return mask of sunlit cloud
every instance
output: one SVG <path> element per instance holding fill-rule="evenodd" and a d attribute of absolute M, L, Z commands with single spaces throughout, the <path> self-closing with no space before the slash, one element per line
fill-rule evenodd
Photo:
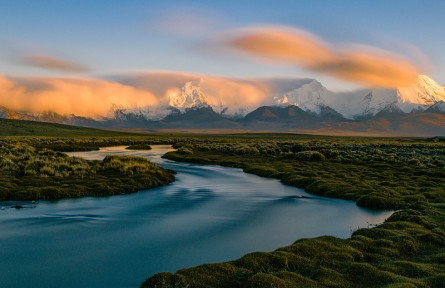
<path fill-rule="evenodd" d="M 239 30 L 229 34 L 224 40 L 227 45 L 233 48 L 269 61 L 292 64 L 315 72 L 324 74 L 365 86 L 390 87 L 408 86 L 413 83 L 420 72 L 418 67 L 403 57 L 380 49 L 357 49 L 358 45 L 352 45 L 348 48 L 337 47 L 304 30 L 281 27 L 270 27 L 266 28 L 255 28 Z"/>
<path fill-rule="evenodd" d="M 129 86 L 118 83 L 93 79 L 80 78 L 11 78 L 0 75 L 0 106 L 4 106 L 11 109 L 34 112 L 36 113 L 50 111 L 56 112 L 63 115 L 73 114 L 86 117 L 98 118 L 109 116 L 113 107 L 122 107 L 127 108 L 153 106 L 158 104 L 158 100 L 152 93 Z"/>
<path fill-rule="evenodd" d="M 117 82 L 127 85 L 132 86 L 138 89 L 149 91 L 159 97 L 164 97 L 169 89 L 173 87 L 178 87 L 182 86 L 186 82 L 199 80 L 203 75 L 196 74 L 192 73 L 188 73 L 169 71 L 150 71 L 148 72 L 142 72 L 128 73 L 111 77 L 110 79 Z"/>
<path fill-rule="evenodd" d="M 408 43 L 399 39 L 395 39 L 387 36 L 381 35 L 376 35 L 375 38 L 379 41 L 379 45 L 381 45 L 393 51 L 397 51 L 403 55 L 407 58 L 418 67 L 425 74 L 429 74 L 433 72 L 434 66 L 430 58 L 420 49 L 416 46 L 410 43 Z"/>
<path fill-rule="evenodd" d="M 90 71 L 88 68 L 82 65 L 75 63 L 71 61 L 58 58 L 46 55 L 38 54 L 33 55 L 28 55 L 23 58 L 22 62 L 27 65 L 49 70 L 54 70 L 58 71 L 67 72 L 82 73 Z"/>
<path fill-rule="evenodd" d="M 130 85 L 139 89 L 143 89 L 156 95 L 160 105 L 168 105 L 172 97 L 176 97 L 181 91 L 181 89 L 186 82 L 190 82 L 199 87 L 206 97 L 206 102 L 213 107 L 224 107 L 233 112 L 241 107 L 248 108 L 255 108 L 259 105 L 266 103 L 270 94 L 270 87 L 265 83 L 261 81 L 242 79 L 235 79 L 223 77 L 190 73 L 184 73 L 163 71 L 161 72 L 155 72 L 135 73 L 114 78 L 114 80 L 126 85 Z"/>
<path fill-rule="evenodd" d="M 235 109 L 240 107 L 255 108 L 264 103 L 269 95 L 269 87 L 260 81 L 254 82 L 250 82 L 237 79 L 232 79 L 213 77 L 206 77 L 201 80 L 201 86 L 203 90 L 209 97 L 209 104 L 216 107 L 221 106 L 227 107 L 230 109 Z"/>
<path fill-rule="evenodd" d="M 108 81 L 89 78 L 23 77 L 12 77 L 0 76 L 0 105 L 11 109 L 39 113 L 50 111 L 56 112 L 62 115 L 67 115 L 71 114 L 98 119 L 112 116 L 114 108 L 135 109 L 145 109 L 152 112 L 157 109 L 161 110 L 173 103 L 172 98 L 181 97 L 180 93 L 186 82 L 192 82 L 205 96 L 205 102 L 213 107 L 219 112 L 225 111 L 233 114 L 239 112 L 241 107 L 245 109 L 253 109 L 266 102 L 270 94 L 269 86 L 260 81 L 229 78 L 188 73 L 162 72 L 128 74 L 121 77 L 115 76 L 113 80 Z"/>

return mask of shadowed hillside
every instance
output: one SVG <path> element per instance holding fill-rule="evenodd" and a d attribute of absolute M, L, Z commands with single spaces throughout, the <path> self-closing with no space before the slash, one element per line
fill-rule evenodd
<path fill-rule="evenodd" d="M 134 134 L 114 131 L 110 131 L 88 128 L 51 123 L 20 120 L 0 119 L 0 136 L 57 136 L 61 137 L 68 136 L 123 136 L 136 135 Z"/>

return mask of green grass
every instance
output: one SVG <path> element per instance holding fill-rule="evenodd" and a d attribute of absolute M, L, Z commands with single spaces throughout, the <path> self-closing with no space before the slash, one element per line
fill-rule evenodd
<path fill-rule="evenodd" d="M 259 135 L 206 136 L 179 140 L 174 144 L 178 151 L 168 153 L 165 157 L 173 160 L 242 168 L 246 172 L 279 179 L 284 183 L 305 189 L 309 193 L 325 196 L 352 200 L 361 206 L 373 209 L 393 209 L 398 210 L 384 223 L 372 229 L 360 229 L 354 232 L 348 240 L 328 236 L 300 240 L 289 246 L 281 248 L 273 252 L 251 253 L 237 260 L 225 263 L 211 264 L 180 270 L 175 273 L 160 273 L 144 281 L 143 287 L 445 287 L 445 143 L 431 139 L 417 139 L 333 137 L 323 137 L 299 135 Z"/>
<path fill-rule="evenodd" d="M 9 136 L 41 136 L 73 137 L 80 136 L 103 137 L 123 136 L 134 135 L 130 133 L 103 130 L 73 126 L 51 123 L 40 122 L 20 120 L 4 119 L 0 119 L 0 137 Z"/>
<path fill-rule="evenodd" d="M 237 260 L 225 263 L 208 264 L 171 273 L 159 273 L 146 280 L 142 287 L 445 287 L 445 142 L 436 139 L 408 138 L 377 138 L 337 137 L 283 134 L 207 135 L 139 135 L 30 122 L 0 121 L 0 135 L 10 135 L 0 138 L 0 199 L 56 199 L 68 197 L 99 196 L 126 193 L 165 184 L 173 180 L 172 171 L 166 171 L 143 159 L 131 157 L 108 157 L 102 161 L 88 161 L 69 157 L 57 151 L 77 151 L 98 149 L 105 146 L 130 145 L 141 147 L 157 144 L 173 144 L 177 152 L 168 153 L 165 157 L 173 160 L 241 168 L 246 172 L 279 179 L 286 184 L 302 188 L 312 194 L 352 200 L 361 206 L 373 209 L 395 209 L 395 213 L 384 223 L 374 228 L 354 231 L 349 239 L 340 239 L 326 236 L 300 240 L 289 246 L 280 248 L 275 251 L 251 253 Z"/>
<path fill-rule="evenodd" d="M 163 137 L 102 130 L 39 122 L 0 119 L 0 200 L 51 200 L 91 196 L 105 196 L 130 193 L 167 184 L 174 181 L 174 172 L 165 170 L 145 159 L 133 157 L 119 156 L 108 157 L 101 161 L 88 161 L 78 158 L 69 157 L 59 151 L 82 151 L 97 150 L 101 147 L 121 145 L 134 145 L 145 148 L 150 144 L 159 144 L 172 143 L 170 139 Z"/>
<path fill-rule="evenodd" d="M 134 144 L 129 146 L 125 149 L 132 150 L 150 150 L 153 148 L 150 145 L 146 144 Z"/>
<path fill-rule="evenodd" d="M 172 172 L 164 169 L 143 158 L 124 156 L 108 156 L 102 161 L 87 161 L 80 158 L 70 157 L 63 153 L 47 149 L 36 148 L 30 145 L 34 142 L 40 146 L 42 139 L 38 141 L 33 138 L 26 142 L 14 140 L 0 140 L 0 179 L 2 184 L 0 188 L 0 200 L 54 200 L 64 198 L 72 198 L 90 196 L 104 196 L 129 193 L 167 184 L 175 180 Z"/>

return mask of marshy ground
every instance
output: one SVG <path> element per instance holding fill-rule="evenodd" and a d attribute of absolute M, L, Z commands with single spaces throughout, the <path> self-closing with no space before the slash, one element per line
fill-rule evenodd
<path fill-rule="evenodd" d="M 158 273 L 144 282 L 143 287 L 445 287 L 445 143 L 442 138 L 372 138 L 315 136 L 284 134 L 208 135 L 93 135 L 77 134 L 69 137 L 64 131 L 44 137 L 26 136 L 4 137 L 0 139 L 0 175 L 1 179 L 0 196 L 2 200 L 23 199 L 31 200 L 120 194 L 160 185 L 173 181 L 173 174 L 145 160 L 131 157 L 108 157 L 102 161 L 89 161 L 69 157 L 58 151 L 77 151 L 94 150 L 104 146 L 170 144 L 179 150 L 164 155 L 171 160 L 236 167 L 260 176 L 280 179 L 283 183 L 302 188 L 312 194 L 351 200 L 361 206 L 373 209 L 392 209 L 397 211 L 382 225 L 356 230 L 349 239 L 326 237 L 299 240 L 292 245 L 269 253 L 252 253 L 232 262 L 204 265 L 171 273 Z"/>

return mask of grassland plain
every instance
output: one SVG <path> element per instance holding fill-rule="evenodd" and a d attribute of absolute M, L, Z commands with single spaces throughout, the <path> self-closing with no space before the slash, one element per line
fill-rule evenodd
<path fill-rule="evenodd" d="M 395 209 L 395 213 L 382 224 L 370 229 L 365 228 L 354 231 L 349 239 L 340 239 L 327 236 L 301 240 L 272 252 L 252 253 L 232 262 L 204 265 L 171 273 L 158 273 L 144 282 L 142 287 L 445 287 L 445 139 L 438 137 L 432 139 L 334 137 L 284 134 L 206 135 L 140 135 L 55 125 L 31 122 L 33 131 L 25 122 L 10 122 L 16 126 L 9 131 L 1 130 L 0 145 L 0 199 L 50 199 L 119 193 L 136 191 L 151 185 L 161 185 L 173 180 L 171 173 L 138 158 L 109 156 L 103 161 L 88 161 L 69 157 L 57 151 L 77 151 L 94 150 L 104 146 L 172 144 L 179 150 L 164 156 L 173 160 L 242 168 L 246 172 L 279 179 L 286 184 L 302 188 L 313 194 L 352 200 L 361 206 L 373 209 Z M 155 171 L 156 178 L 145 176 L 147 171 Z"/>
<path fill-rule="evenodd" d="M 445 287 L 445 144 L 442 138 L 426 139 L 366 138 L 277 135 L 256 135 L 185 138 L 175 143 L 177 151 L 166 154 L 166 158 L 180 161 L 238 167 L 249 173 L 280 179 L 284 183 L 302 188 L 313 194 L 352 200 L 361 206 L 373 209 L 395 209 L 395 213 L 383 223 L 376 227 L 359 229 L 353 232 L 349 240 L 326 236 L 309 239 L 302 239 L 289 246 L 270 252 L 252 253 L 234 261 L 216 264 L 208 264 L 171 273 L 159 273 L 146 280 L 141 287 Z"/>
<path fill-rule="evenodd" d="M 76 136 L 89 136 L 93 137 L 98 136 L 125 136 L 132 135 L 129 133 L 103 130 L 58 124 L 32 121 L 8 119 L 0 119 L 0 137 L 3 136 L 59 136 L 63 137 Z"/>

